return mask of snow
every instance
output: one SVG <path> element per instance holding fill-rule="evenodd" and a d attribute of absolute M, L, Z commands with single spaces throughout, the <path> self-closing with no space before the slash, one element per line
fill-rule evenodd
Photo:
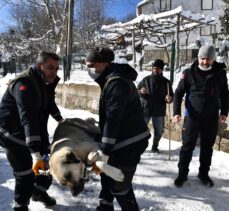
<path fill-rule="evenodd" d="M 149 151 L 152 145 L 152 137 L 148 147 L 143 155 L 133 180 L 133 186 L 137 200 L 142 211 L 194 211 L 224 211 L 228 210 L 229 204 L 228 195 L 229 197 L 229 166 L 227 162 L 229 159 L 229 153 L 214 151 L 213 154 L 212 163 L 210 175 L 216 185 L 212 188 L 208 188 L 200 183 L 196 176 L 198 172 L 199 164 L 198 158 L 199 152 L 198 146 L 193 153 L 193 158 L 190 167 L 189 179 L 182 188 L 176 188 L 173 183 L 178 171 L 177 166 L 179 155 L 179 150 L 182 143 L 171 140 L 170 161 L 169 158 L 169 140 L 162 138 L 159 147 L 163 154 L 154 154 Z M 100 179 L 98 175 L 91 174 L 83 192 L 75 198 L 66 188 L 60 186 L 54 181 L 48 192 L 53 197 L 57 200 L 57 205 L 52 208 L 46 208 L 39 202 L 30 201 L 29 209 L 33 211 L 46 211 L 50 210 L 61 211 L 90 211 L 94 210 L 98 203 L 98 197 L 100 189 Z M 11 205 L 14 194 L 14 177 L 10 166 L 6 158 L 4 151 L 0 148 L 0 211 L 8 211 L 12 210 Z M 59 107 L 64 118 L 75 117 L 79 117 L 84 119 L 88 117 L 94 117 L 97 121 L 99 116 L 88 111 L 78 110 L 71 110 Z M 93 82 L 87 75 L 87 71 L 73 71 L 72 82 L 89 83 Z M 0 80 L 0 97 L 5 90 L 7 81 L 15 75 L 8 75 Z M 57 124 L 53 118 L 49 119 L 48 127 L 51 139 Z M 121 210 L 116 201 L 115 202 L 115 210 Z M 137 80 L 147 74 L 142 72 Z M 60 70 L 59 74 L 61 77 L 62 73 Z"/>

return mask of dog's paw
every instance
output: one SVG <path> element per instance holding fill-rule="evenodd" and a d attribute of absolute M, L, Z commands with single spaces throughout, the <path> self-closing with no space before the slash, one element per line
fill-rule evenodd
<path fill-rule="evenodd" d="M 106 175 L 112 178 L 116 181 L 121 182 L 124 180 L 124 175 L 121 170 L 106 163 L 102 161 L 96 161 L 95 163 L 97 167 L 101 170 L 101 172 L 105 173 Z"/>
<path fill-rule="evenodd" d="M 98 151 L 91 151 L 88 155 L 87 159 L 87 163 L 88 165 L 92 165 L 94 162 L 98 160 L 100 156 Z"/>

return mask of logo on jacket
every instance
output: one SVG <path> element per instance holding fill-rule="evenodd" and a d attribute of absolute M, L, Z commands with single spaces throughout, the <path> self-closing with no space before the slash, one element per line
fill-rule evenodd
<path fill-rule="evenodd" d="M 23 85 L 22 84 L 19 88 L 20 91 L 24 91 L 27 90 L 27 86 Z"/>

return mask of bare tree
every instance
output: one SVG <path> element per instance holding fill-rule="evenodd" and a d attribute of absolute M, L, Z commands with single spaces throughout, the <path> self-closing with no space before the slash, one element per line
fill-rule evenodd
<path fill-rule="evenodd" d="M 75 32 L 77 43 L 82 47 L 86 49 L 96 45 L 96 33 L 100 28 L 103 23 L 104 18 L 105 19 L 104 15 L 105 5 L 105 1 L 103 0 L 96 0 L 98 1 L 92 0 L 86 0 L 88 1 L 83 0 L 79 0 L 77 5 L 76 8 L 75 15 L 76 13 L 76 19 Z"/>
<path fill-rule="evenodd" d="M 28 44 L 27 46 L 32 46 L 36 51 L 43 50 L 51 50 L 56 52 L 63 56 L 65 52 L 67 32 L 66 30 L 67 26 L 67 16 L 68 0 L 1 0 L 0 6 L 4 6 L 6 4 L 11 7 L 11 15 L 14 19 L 15 25 L 13 28 L 15 32 L 25 39 Z M 106 20 L 104 13 L 106 6 L 115 0 L 75 0 L 75 6 L 74 37 L 73 48 L 87 49 L 98 44 L 98 32 L 100 28 Z"/>
<path fill-rule="evenodd" d="M 38 1 L 32 0 L 1 0 L 3 1 L 11 6 L 11 15 L 14 19 L 16 24 L 15 25 L 15 30 L 19 33 L 26 37 L 30 42 L 32 44 L 39 50 L 44 49 L 44 47 L 49 50 L 56 51 L 63 45 L 62 42 L 64 42 L 63 36 L 66 26 L 66 16 L 67 0 L 57 0 L 53 1 L 49 0 L 42 0 Z"/>

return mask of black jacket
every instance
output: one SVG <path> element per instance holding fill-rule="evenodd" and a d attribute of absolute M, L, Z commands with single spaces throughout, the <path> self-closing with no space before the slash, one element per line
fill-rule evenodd
<path fill-rule="evenodd" d="M 138 84 L 137 88 L 138 88 L 141 99 L 142 107 L 143 105 L 144 113 L 145 117 L 158 116 L 165 116 L 166 110 L 166 103 L 165 98 L 168 94 L 173 97 L 174 94 L 172 88 L 170 81 L 161 74 L 162 75 L 156 75 L 152 74 L 148 76 L 147 76 Z M 142 95 L 139 90 L 143 87 L 145 87 L 149 94 Z M 168 91 L 168 85 L 169 87 L 169 94 Z"/>
<path fill-rule="evenodd" d="M 57 77 L 53 84 L 46 85 L 42 78 L 43 76 L 41 71 L 31 67 L 29 70 L 19 76 L 11 82 L 3 96 L 0 106 L 0 141 L 4 147 L 16 147 L 19 145 L 23 146 L 27 146 L 31 152 L 41 152 L 42 154 L 48 152 L 49 141 L 48 139 L 47 124 L 49 113 L 58 121 L 62 118 L 59 110 L 54 100 L 55 96 L 54 90 L 59 80 Z"/>
<path fill-rule="evenodd" d="M 220 109 L 220 114 L 227 116 L 228 112 L 228 89 L 227 78 L 225 69 L 225 65 L 220 63 L 214 62 L 211 70 L 207 71 L 203 71 L 198 68 L 198 61 L 195 61 L 189 70 L 187 69 L 182 73 L 182 77 L 175 92 L 174 101 L 174 115 L 181 115 L 181 108 L 182 98 L 186 92 L 185 103 L 185 109 L 186 107 L 185 115 L 198 119 L 206 119 L 218 116 Z"/>
<path fill-rule="evenodd" d="M 137 76 L 137 72 L 133 68 L 126 64 L 115 64 L 111 63 L 104 71 L 96 80 L 96 81 L 100 86 L 102 90 L 100 100 L 99 112 L 100 120 L 100 126 L 102 137 L 102 149 L 105 154 L 109 154 L 113 151 L 126 147 L 130 145 L 136 145 L 136 151 L 138 150 L 137 143 L 141 143 L 141 141 L 146 140 L 150 137 L 150 132 L 145 122 L 142 108 L 140 102 L 139 96 L 136 88 L 133 82 Z M 108 84 L 106 83 L 111 77 L 115 77 L 115 79 L 111 80 Z"/>

